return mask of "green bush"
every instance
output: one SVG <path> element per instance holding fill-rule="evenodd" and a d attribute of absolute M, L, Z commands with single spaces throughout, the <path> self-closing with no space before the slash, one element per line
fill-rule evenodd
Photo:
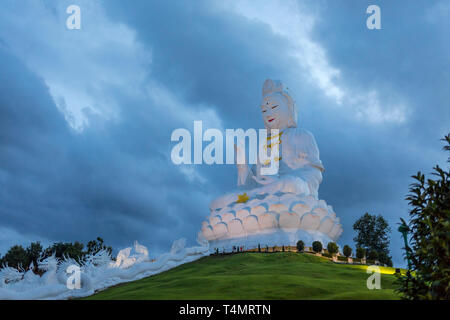
<path fill-rule="evenodd" d="M 338 245 L 334 242 L 329 242 L 327 246 L 327 249 L 330 254 L 333 255 L 337 253 L 338 253 L 338 248 L 339 250 Z"/>
<path fill-rule="evenodd" d="M 366 254 L 366 250 L 364 248 L 358 247 L 356 250 L 356 258 L 362 259 L 364 258 Z"/>
<path fill-rule="evenodd" d="M 352 248 L 350 246 L 346 245 L 344 245 L 343 249 L 343 253 L 347 258 L 351 256 L 352 252 Z"/>
<path fill-rule="evenodd" d="M 299 240 L 297 243 L 297 251 L 300 252 L 304 251 L 305 244 L 304 243 L 302 240 Z"/>
<path fill-rule="evenodd" d="M 321 242 L 319 241 L 314 241 L 312 244 L 313 251 L 317 253 L 320 253 L 322 251 L 323 247 Z"/>
<path fill-rule="evenodd" d="M 417 181 L 410 186 L 410 193 L 406 198 L 412 208 L 409 213 L 410 218 L 408 227 L 411 238 L 411 245 L 406 248 L 406 256 L 410 261 L 410 268 L 405 277 L 399 277 L 400 291 L 406 299 L 414 300 L 421 299 L 450 300 L 450 178 L 450 170 L 446 171 L 435 165 L 433 174 L 437 180 L 428 179 L 420 172 L 412 177 Z M 450 133 L 442 140 L 447 142 L 443 149 L 450 152 Z"/>

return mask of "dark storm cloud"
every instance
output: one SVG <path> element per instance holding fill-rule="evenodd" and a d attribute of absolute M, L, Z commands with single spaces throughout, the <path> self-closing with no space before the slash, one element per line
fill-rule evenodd
<path fill-rule="evenodd" d="M 191 179 L 170 161 L 170 135 L 173 129 L 186 126 L 184 120 L 208 107 L 218 114 L 225 128 L 263 127 L 258 107 L 262 82 L 268 77 L 283 79 L 291 87 L 300 108 L 300 125 L 312 131 L 316 137 L 326 169 L 319 195 L 334 207 L 344 226 L 344 233 L 339 244 L 352 244 L 352 222 L 366 211 L 384 214 L 394 228 L 400 216 L 406 217 L 407 207 L 404 198 L 411 180 L 409 176 L 419 170 L 429 171 L 434 163 L 446 159 L 440 149 L 439 138 L 448 127 L 449 111 L 444 104 L 448 99 L 448 43 L 444 44 L 439 29 L 446 21 L 424 18 L 423 12 L 432 9 L 423 2 L 404 8 L 404 2 L 381 2 L 383 31 L 370 31 L 365 28 L 365 2 L 305 2 L 320 18 L 313 29 L 312 38 L 325 49 L 329 63 L 341 71 L 338 83 L 352 95 L 377 90 L 381 105 L 405 103 L 407 114 L 405 122 L 373 122 L 353 118 L 355 110 L 348 97 L 340 106 L 325 96 L 291 54 L 293 45 L 264 22 L 248 19 L 238 13 L 216 10 L 213 3 L 205 1 L 186 2 L 134 1 L 132 5 L 123 1 L 108 1 L 103 3 L 110 19 L 116 23 L 123 23 L 135 31 L 137 40 L 152 51 L 147 80 L 156 82 L 171 92 L 187 108 L 172 112 L 161 100 L 133 94 L 119 86 L 106 85 L 102 94 L 115 100 L 121 116 L 111 121 L 88 112 L 89 125 L 80 134 L 71 130 L 55 104 L 43 79 L 1 45 L 0 124 L 0 226 L 19 232 L 53 240 L 89 240 L 99 235 L 115 246 L 122 247 L 137 239 L 157 251 L 166 249 L 174 239 L 184 236 L 192 242 L 203 218 L 208 214 L 208 202 L 214 197 L 233 188 L 236 182 L 235 169 L 229 166 L 196 166 L 195 171 L 204 179 Z M 395 231 L 392 235 L 394 262 L 401 263 L 400 240 Z M 421 22 L 422 28 L 411 30 L 411 20 Z M 120 70 L 121 65 L 112 57 L 111 65 Z M 107 57 L 114 47 L 103 48 Z M 144 85 L 135 89 L 141 93 L 146 90 Z"/>
<path fill-rule="evenodd" d="M 92 125 L 81 134 L 72 132 L 64 118 L 55 105 L 43 80 L 38 78 L 2 47 L 0 55 L 3 66 L 1 75 L 0 100 L 0 158 L 2 177 L 0 214 L 3 226 L 25 233 L 31 233 L 44 238 L 66 240 L 80 239 L 85 241 L 99 235 L 121 247 L 133 239 L 151 241 L 152 245 L 167 245 L 177 228 L 184 227 L 179 221 L 187 219 L 185 215 L 193 213 L 196 205 L 201 207 L 202 199 L 196 199 L 195 191 L 182 175 L 176 173 L 166 150 L 159 149 L 162 140 L 170 139 L 170 132 L 165 134 L 158 128 L 148 128 L 150 113 L 136 108 L 121 119 L 120 125 L 115 123 L 96 123 L 103 120 L 91 117 Z M 194 205 L 173 201 L 171 193 L 184 194 Z M 126 102 L 144 105 L 143 101 L 137 102 L 130 98 Z M 203 215 L 197 209 L 197 219 Z M 167 206 L 166 202 L 171 202 L 173 207 Z"/>
<path fill-rule="evenodd" d="M 330 62 L 341 70 L 343 79 L 351 85 L 362 89 L 373 87 L 380 89 L 386 97 L 393 96 L 403 96 L 408 104 L 410 117 L 408 127 L 415 129 L 414 137 L 424 143 L 430 143 L 430 139 L 435 133 L 448 131 L 448 120 L 450 116 L 450 109 L 448 104 L 450 93 L 447 89 L 450 82 L 450 45 L 446 38 L 444 30 L 448 29 L 449 23 L 444 17 L 450 13 L 450 6 L 444 1 L 429 1 L 421 0 L 412 2 L 400 1 L 387 1 L 381 0 L 376 3 L 381 8 L 382 30 L 376 31 L 369 30 L 365 27 L 366 9 L 374 1 L 333 1 L 317 8 L 320 13 L 321 20 L 314 32 L 316 39 L 327 45 Z M 439 112 L 440 118 L 436 117 Z"/>
<path fill-rule="evenodd" d="M 286 73 L 294 62 L 286 54 L 290 44 L 281 37 L 275 36 L 269 26 L 263 23 L 249 20 L 236 14 L 220 12 L 211 8 L 212 3 L 207 1 L 181 2 L 139 1 L 130 6 L 120 0 L 110 2 L 106 7 L 114 20 L 118 19 L 138 31 L 137 38 L 152 48 L 152 57 L 151 76 L 184 97 L 189 103 L 205 103 L 216 106 L 222 118 L 235 126 L 255 126 L 255 117 L 259 124 L 258 106 L 262 83 L 268 77 Z M 243 111 L 251 113 L 254 117 L 245 117 Z"/>

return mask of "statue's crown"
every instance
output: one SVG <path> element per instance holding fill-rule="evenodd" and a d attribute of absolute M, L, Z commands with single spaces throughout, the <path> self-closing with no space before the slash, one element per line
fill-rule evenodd
<path fill-rule="evenodd" d="M 282 93 L 283 91 L 283 85 L 280 80 L 275 80 L 267 79 L 264 83 L 262 92 L 263 98 L 268 95 L 274 93 Z"/>

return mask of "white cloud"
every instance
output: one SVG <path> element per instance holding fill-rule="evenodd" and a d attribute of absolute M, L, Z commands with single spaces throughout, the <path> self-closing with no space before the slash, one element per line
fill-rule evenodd
<path fill-rule="evenodd" d="M 135 32 L 127 26 L 108 19 L 100 3 L 86 0 L 76 1 L 81 9 L 81 30 L 67 30 L 66 25 L 67 14 L 66 9 L 71 1 L 61 1 L 49 3 L 41 1 L 32 1 L 19 5 L 15 2 L 2 3 L 2 13 L 0 13 L 0 36 L 15 54 L 25 61 L 30 68 L 44 78 L 56 103 L 72 127 L 81 131 L 88 123 L 83 110 L 88 109 L 107 118 L 117 117 L 118 109 L 117 102 L 106 93 L 107 87 L 118 87 L 127 92 L 136 90 L 146 75 L 152 58 L 149 50 L 136 41 Z"/>
<path fill-rule="evenodd" d="M 356 118 L 361 120 L 368 119 L 373 123 L 385 123 L 387 122 L 402 123 L 406 120 L 407 114 L 407 109 L 405 105 L 400 103 L 396 104 L 390 104 L 386 107 L 383 107 L 379 99 L 378 91 L 372 90 L 365 94 L 357 95 L 356 98 L 350 99 L 350 100 L 354 106 L 358 106 L 355 113 Z"/>
<path fill-rule="evenodd" d="M 299 67 L 299 72 L 307 72 L 307 77 L 313 83 L 329 98 L 334 102 L 334 107 L 349 108 L 349 112 L 354 115 L 355 121 L 364 121 L 375 124 L 384 123 L 402 123 L 407 119 L 406 107 L 404 103 L 398 103 L 384 104 L 378 100 L 379 94 L 376 88 L 370 88 L 367 94 L 361 93 L 359 89 L 346 87 L 340 70 L 328 61 L 326 49 L 319 43 L 314 40 L 311 35 L 318 18 L 308 11 L 307 7 L 303 6 L 300 2 L 292 0 L 275 1 L 261 0 L 256 6 L 254 1 L 244 0 L 245 1 L 221 2 L 219 6 L 223 10 L 230 10 L 247 18 L 268 24 L 275 33 L 289 40 L 292 48 L 289 54 L 297 60 Z"/>
<path fill-rule="evenodd" d="M 159 111 L 165 114 L 166 117 L 170 118 L 172 123 L 181 123 L 185 128 L 189 128 L 193 126 L 194 121 L 199 120 L 203 121 L 203 128 L 216 128 L 224 131 L 222 122 L 215 109 L 213 106 L 200 105 L 196 107 L 187 105 L 166 88 L 154 81 L 150 81 L 146 86 L 146 93 L 148 97 Z"/>

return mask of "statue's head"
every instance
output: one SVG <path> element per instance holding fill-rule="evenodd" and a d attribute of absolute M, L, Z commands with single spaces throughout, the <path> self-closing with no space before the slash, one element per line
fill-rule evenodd
<path fill-rule="evenodd" d="M 297 127 L 297 110 L 294 101 L 286 89 L 280 81 L 268 79 L 264 82 L 262 93 L 263 97 L 261 105 L 261 109 L 265 126 L 268 129 L 278 129 L 282 130 L 289 127 Z"/>

